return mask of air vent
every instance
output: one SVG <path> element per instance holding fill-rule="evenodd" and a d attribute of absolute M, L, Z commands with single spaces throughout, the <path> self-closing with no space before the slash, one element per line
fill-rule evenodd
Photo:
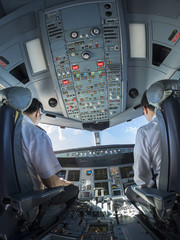
<path fill-rule="evenodd" d="M 63 31 L 61 21 L 57 21 L 59 22 L 49 24 L 48 26 L 47 24 L 47 28 L 48 34 L 50 39 L 58 39 L 63 37 Z"/>
<path fill-rule="evenodd" d="M 108 65 L 108 68 L 111 73 L 120 73 L 121 72 L 121 68 L 120 65 Z"/>
<path fill-rule="evenodd" d="M 160 66 L 162 63 L 164 61 L 171 51 L 171 49 L 167 47 L 161 45 L 155 44 L 153 44 L 153 51 L 152 64 L 156 66 Z"/>
<path fill-rule="evenodd" d="M 109 40 L 116 39 L 118 40 L 118 26 L 104 26 L 104 36 L 105 40 Z"/>
<path fill-rule="evenodd" d="M 24 63 L 23 63 L 19 65 L 10 71 L 10 74 L 22 83 L 25 84 L 30 81 L 27 73 L 26 67 Z"/>

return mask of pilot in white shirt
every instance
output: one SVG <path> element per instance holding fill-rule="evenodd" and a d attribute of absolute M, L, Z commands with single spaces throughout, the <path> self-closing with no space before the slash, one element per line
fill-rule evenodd
<path fill-rule="evenodd" d="M 151 121 L 146 125 L 145 125 L 138 130 L 136 137 L 135 145 L 134 150 L 134 180 L 137 185 L 145 185 L 148 187 L 153 187 L 155 183 L 152 179 L 152 174 L 151 167 L 155 173 L 153 174 L 157 174 L 156 183 L 158 187 L 159 183 L 159 175 L 161 159 L 161 136 L 159 124 L 156 115 L 154 115 Z"/>
<path fill-rule="evenodd" d="M 79 191 L 78 187 L 75 186 L 70 182 L 60 178 L 55 174 L 60 171 L 61 167 L 59 162 L 56 157 L 53 151 L 52 144 L 50 139 L 44 130 L 40 129 L 37 125 L 39 124 L 41 115 L 41 110 L 43 107 L 41 102 L 37 99 L 33 98 L 31 105 L 24 113 L 24 118 L 22 123 L 21 136 L 23 154 L 25 159 L 28 170 L 34 186 L 34 190 L 41 190 L 44 186 L 48 188 L 52 188 L 62 186 L 64 186 L 64 190 L 51 199 L 51 204 L 56 205 L 61 204 L 59 203 L 65 202 L 71 204 L 77 197 Z"/>
<path fill-rule="evenodd" d="M 159 184 L 159 175 L 161 159 L 161 150 L 162 152 L 161 139 L 160 127 L 158 121 L 158 120 L 155 114 L 154 107 L 148 103 L 146 96 L 146 91 L 142 97 L 141 104 L 143 108 L 145 116 L 149 123 L 141 127 L 138 131 L 136 137 L 134 151 L 134 163 L 133 167 L 134 171 L 134 180 L 137 185 L 143 185 L 149 187 L 153 187 L 155 184 L 152 178 L 153 178 L 152 169 L 153 169 L 154 174 L 157 174 L 156 181 L 157 188 Z M 126 190 L 127 197 L 132 201 L 137 202 L 144 202 L 144 200 L 139 197 L 129 186 Z"/>
<path fill-rule="evenodd" d="M 25 158 L 29 173 L 31 177 L 34 186 L 34 190 L 39 190 L 43 188 L 43 184 L 42 183 L 41 178 L 45 179 L 50 177 L 55 174 L 62 169 L 54 153 L 52 148 L 52 144 L 50 139 L 44 130 L 40 129 L 39 127 L 34 125 L 33 121 L 28 117 L 24 114 L 22 125 L 22 138 L 23 154 Z"/>

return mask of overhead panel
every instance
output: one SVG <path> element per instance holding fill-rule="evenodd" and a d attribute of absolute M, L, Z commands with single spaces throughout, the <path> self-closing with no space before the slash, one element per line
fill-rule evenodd
<path fill-rule="evenodd" d="M 45 29 L 43 40 L 47 43 L 48 49 L 53 60 L 53 64 L 49 61 L 50 66 L 55 70 L 56 78 L 63 101 L 68 117 L 75 120 L 81 121 L 82 123 L 107 121 L 122 111 L 122 94 L 123 72 L 121 49 L 120 22 L 119 21 L 117 6 L 115 2 L 108 4 L 104 2 L 96 3 L 93 2 L 81 5 L 77 5 L 56 9 L 47 10 L 43 14 L 42 19 Z"/>

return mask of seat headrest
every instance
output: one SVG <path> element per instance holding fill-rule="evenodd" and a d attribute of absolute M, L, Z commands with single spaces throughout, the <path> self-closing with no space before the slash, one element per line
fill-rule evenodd
<path fill-rule="evenodd" d="M 10 87 L 8 88 L 7 88 L 0 90 L 0 105 L 4 105 L 2 104 L 8 105 L 15 109 L 16 110 L 23 111 L 27 109 L 30 105 L 32 101 L 32 94 L 30 90 L 30 89 L 22 87 Z"/>
<path fill-rule="evenodd" d="M 150 86 L 148 90 L 147 91 L 146 96 L 149 103 L 150 104 L 156 108 L 156 109 L 159 108 L 163 101 L 169 97 L 173 92 L 180 92 L 180 81 L 178 80 L 162 80 L 157 82 L 156 82 Z"/>

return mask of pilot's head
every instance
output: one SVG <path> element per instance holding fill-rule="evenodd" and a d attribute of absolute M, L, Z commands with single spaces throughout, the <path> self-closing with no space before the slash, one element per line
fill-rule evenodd
<path fill-rule="evenodd" d="M 37 99 L 35 98 L 33 98 L 32 102 L 28 109 L 27 108 L 24 112 L 24 114 L 27 116 L 32 120 L 35 125 L 38 125 L 40 121 L 42 113 L 43 107 L 42 103 Z"/>
<path fill-rule="evenodd" d="M 149 104 L 148 99 L 147 101 L 146 92 L 148 91 L 145 91 L 142 97 L 141 101 L 141 105 L 144 111 L 144 114 L 147 120 L 150 121 L 151 121 L 155 113 L 155 107 Z"/>

